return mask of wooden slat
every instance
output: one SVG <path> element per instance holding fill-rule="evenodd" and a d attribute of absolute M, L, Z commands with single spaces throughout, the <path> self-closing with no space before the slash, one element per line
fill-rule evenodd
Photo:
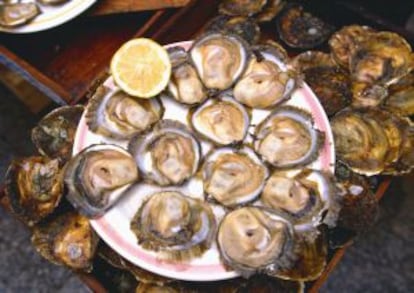
<path fill-rule="evenodd" d="M 71 95 L 63 88 L 58 84 L 43 74 L 38 70 L 25 61 L 20 58 L 16 55 L 3 46 L 0 45 L 0 62 L 4 67 L 13 72 L 14 72 L 24 79 L 39 91 L 57 103 L 62 105 L 67 103 L 71 99 Z M 11 89 L 17 93 L 20 91 Z"/>
<path fill-rule="evenodd" d="M 130 12 L 134 12 L 148 10 L 155 10 L 165 8 L 177 7 L 181 7 L 187 5 L 191 0 L 148 0 L 144 1 L 130 0 L 112 0 L 110 1 L 101 1 L 95 6 L 91 12 L 91 15 L 101 15 L 117 13 Z"/>

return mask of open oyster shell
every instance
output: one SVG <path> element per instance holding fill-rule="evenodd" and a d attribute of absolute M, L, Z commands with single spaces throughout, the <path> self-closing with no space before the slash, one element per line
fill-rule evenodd
<path fill-rule="evenodd" d="M 268 117 L 256 127 L 255 134 L 254 149 L 265 161 L 278 168 L 287 168 L 299 166 L 304 166 L 314 161 L 317 157 L 325 139 L 324 133 L 314 128 L 314 122 L 310 113 L 292 106 L 280 106 L 270 113 Z"/>
<path fill-rule="evenodd" d="M 63 187 L 62 176 L 58 160 L 53 160 L 43 157 L 31 157 L 13 161 L 9 167 L 5 176 L 5 192 L 9 199 L 12 211 L 24 222 L 30 226 L 37 223 L 53 212 L 59 203 L 63 193 Z"/>
<path fill-rule="evenodd" d="M 192 128 L 202 137 L 212 142 L 217 145 L 229 145 L 239 143 L 244 139 L 247 133 L 250 122 L 250 116 L 246 109 L 239 103 L 233 99 L 230 92 L 225 92 L 214 99 L 210 99 L 203 104 L 189 112 L 189 118 Z"/>
<path fill-rule="evenodd" d="M 167 88 L 168 96 L 170 96 L 179 102 L 186 104 L 199 104 L 208 98 L 208 93 L 201 81 L 193 64 L 189 60 L 188 54 L 184 48 L 179 47 L 168 48 L 168 51 L 172 65 L 172 73 L 170 81 Z"/>
<path fill-rule="evenodd" d="M 202 255 L 211 245 L 216 231 L 216 222 L 215 217 L 209 205 L 197 199 L 191 198 L 184 195 L 180 192 L 171 190 L 165 190 L 151 195 L 141 206 L 131 222 L 131 229 L 135 234 L 140 245 L 145 248 L 150 250 L 159 251 L 161 255 L 167 259 L 178 260 L 183 260 L 188 259 Z"/>
<path fill-rule="evenodd" d="M 334 180 L 332 175 L 326 172 L 308 169 L 303 170 L 275 171 L 267 181 L 260 198 L 260 202 L 265 206 L 287 217 L 296 225 L 300 225 L 312 227 L 316 227 L 323 223 L 329 226 L 335 226 L 340 207 L 340 203 L 336 195 L 336 191 Z"/>
<path fill-rule="evenodd" d="M 236 100 L 252 108 L 267 108 L 280 103 L 288 99 L 295 88 L 297 83 L 295 71 L 287 70 L 286 65 L 288 58 L 285 50 L 279 44 L 269 42 L 263 45 L 259 45 L 252 48 L 255 55 L 250 60 L 247 68 L 243 75 L 236 84 L 233 90 L 233 93 Z"/>
<path fill-rule="evenodd" d="M 69 161 L 65 168 L 64 177 L 65 184 L 68 189 L 67 199 L 83 214 L 88 217 L 93 218 L 100 216 L 120 199 L 128 187 L 139 179 L 139 173 L 134 159 L 129 153 L 119 146 L 106 144 L 98 144 L 89 146 Z"/>
<path fill-rule="evenodd" d="M 260 272 L 269 274 L 273 274 L 283 268 L 287 268 L 292 265 L 293 251 L 293 241 L 294 233 L 293 228 L 290 222 L 284 218 L 276 214 L 257 207 L 243 207 L 230 212 L 222 219 L 217 236 L 217 242 L 222 259 L 225 264 L 237 271 L 244 277 L 249 277 L 254 274 Z"/>
<path fill-rule="evenodd" d="M 161 103 L 158 99 L 143 100 L 133 97 L 118 89 L 112 90 L 104 86 L 100 86 L 96 91 L 94 95 L 89 102 L 87 107 L 86 122 L 91 131 L 107 137 L 118 139 L 128 139 L 137 133 L 140 133 L 148 129 L 162 117 L 163 111 L 163 107 Z"/>
<path fill-rule="evenodd" d="M 41 13 L 39 6 L 35 3 L 31 2 L 32 3 L 20 3 L 0 4 L 0 25 L 6 27 L 14 27 L 25 24 L 30 21 L 34 18 Z"/>
<path fill-rule="evenodd" d="M 68 212 L 50 221 L 35 227 L 33 233 L 31 240 L 36 249 L 43 257 L 52 262 L 59 265 L 64 265 L 75 270 L 88 271 L 92 271 L 92 264 L 99 238 L 95 233 L 90 224 L 88 218 L 73 212 Z"/>
<path fill-rule="evenodd" d="M 40 154 L 53 158 L 59 159 L 61 163 L 64 163 L 72 157 L 72 148 L 77 127 L 80 119 L 84 110 L 84 107 L 80 105 L 74 106 L 63 106 L 52 111 L 42 118 L 35 128 L 33 128 L 31 132 L 31 138 L 38 150 Z"/>
<path fill-rule="evenodd" d="M 240 149 L 228 148 L 221 148 L 213 150 L 206 158 L 202 170 L 204 189 L 208 197 L 212 198 L 221 204 L 227 206 L 234 206 L 247 203 L 257 198 L 264 187 L 265 181 L 268 176 L 268 171 L 252 149 L 244 147 Z"/>
<path fill-rule="evenodd" d="M 198 168 L 201 154 L 201 149 L 199 143 L 185 125 L 177 121 L 165 119 L 156 124 L 151 132 L 135 136 L 130 140 L 128 148 L 130 153 L 134 156 L 135 160 L 145 179 L 163 186 L 168 185 L 176 185 L 181 184 L 195 174 Z"/>
<path fill-rule="evenodd" d="M 197 71 L 199 76 L 205 87 L 211 90 L 225 90 L 231 87 L 243 73 L 246 67 L 250 54 L 247 43 L 241 38 L 236 35 L 225 33 L 213 32 L 209 32 L 196 39 L 189 51 L 190 57 Z"/>

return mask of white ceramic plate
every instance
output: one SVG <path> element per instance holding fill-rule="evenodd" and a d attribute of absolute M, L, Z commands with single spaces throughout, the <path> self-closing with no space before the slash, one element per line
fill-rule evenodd
<path fill-rule="evenodd" d="M 8 28 L 0 26 L 0 31 L 11 33 L 29 33 L 41 31 L 49 29 L 55 27 L 72 19 L 80 14 L 89 8 L 97 0 L 72 0 L 68 2 L 60 5 L 53 6 L 49 5 L 45 5 L 39 4 L 42 13 L 28 23 L 14 28 Z"/>
<path fill-rule="evenodd" d="M 102 239 L 118 253 L 134 264 L 157 274 L 176 279 L 195 281 L 208 281 L 228 279 L 238 276 L 236 272 L 227 270 L 222 264 L 215 244 L 199 258 L 183 263 L 176 263 L 164 260 L 155 252 L 145 250 L 137 244 L 137 240 L 130 228 L 130 222 L 145 196 L 153 193 L 155 187 L 144 184 L 137 184 L 111 209 L 101 218 L 91 221 L 92 225 Z M 293 93 L 292 98 L 285 103 L 300 107 L 311 112 L 314 118 L 316 128 L 326 133 L 326 140 L 318 160 L 309 166 L 315 169 L 333 171 L 335 158 L 332 134 L 327 116 L 317 98 L 308 86 L 304 84 Z M 91 144 L 102 143 L 113 143 L 115 142 L 90 132 L 83 116 L 80 121 L 76 134 L 73 152 L 77 153 Z M 163 99 L 165 108 L 164 118 L 175 119 L 187 124 L 185 110 L 180 109 L 174 101 Z M 251 124 L 256 124 L 266 116 L 267 112 L 262 110 L 254 110 L 252 114 L 253 118 Z M 197 192 L 197 182 L 191 182 L 185 187 L 192 196 Z M 180 42 L 169 46 L 178 45 L 188 49 L 192 42 Z M 103 83 L 110 88 L 115 88 L 114 81 L 110 78 Z M 202 143 L 203 153 L 206 153 L 205 143 Z M 126 148 L 127 142 L 117 143 Z M 202 197 L 202 195 L 196 193 L 195 197 Z M 215 209 L 216 215 L 221 212 Z"/>

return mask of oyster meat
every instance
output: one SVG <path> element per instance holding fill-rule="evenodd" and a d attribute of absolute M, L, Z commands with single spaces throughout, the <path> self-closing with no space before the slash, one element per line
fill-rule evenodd
<path fill-rule="evenodd" d="M 12 211 L 24 222 L 30 226 L 37 223 L 53 212 L 59 203 L 61 199 L 63 191 L 63 184 L 58 160 L 53 160 L 43 157 L 31 157 L 18 160 L 12 162 L 7 171 L 5 178 L 5 192 L 9 199 Z"/>
<path fill-rule="evenodd" d="M 304 166 L 314 161 L 317 157 L 325 139 L 324 133 L 313 127 L 314 122 L 312 116 L 307 112 L 298 108 L 290 106 L 280 106 L 273 111 L 265 120 L 258 125 L 255 131 L 255 138 L 254 147 L 256 152 L 266 161 L 275 167 L 282 168 L 287 168 L 299 166 Z"/>
<path fill-rule="evenodd" d="M 41 13 L 39 6 L 36 3 L 32 2 L 30 3 L 20 3 L 0 4 L 0 25 L 6 27 L 14 27 L 25 24 L 33 19 Z"/>
<path fill-rule="evenodd" d="M 267 181 L 259 200 L 266 206 L 276 211 L 280 214 L 285 214 L 296 225 L 302 224 L 316 227 L 323 223 L 334 227 L 340 208 L 339 202 L 336 197 L 336 191 L 333 177 L 330 173 L 307 169 L 302 170 L 275 171 Z"/>
<path fill-rule="evenodd" d="M 197 39 L 193 44 L 189 52 L 192 61 L 197 71 L 199 76 L 205 87 L 211 90 L 225 90 L 232 86 L 243 73 L 246 67 L 250 55 L 247 43 L 240 37 L 226 33 L 213 32 L 209 32 Z"/>
<path fill-rule="evenodd" d="M 179 102 L 186 104 L 197 104 L 202 102 L 207 99 L 208 95 L 207 91 L 199 78 L 195 68 L 188 59 L 188 55 L 184 48 L 180 47 L 175 47 L 168 49 L 168 51 L 172 65 L 172 73 L 170 81 L 168 85 L 168 95 L 170 96 Z"/>
<path fill-rule="evenodd" d="M 295 72 L 286 70 L 285 64 L 288 59 L 286 52 L 281 46 L 276 43 L 266 43 L 268 44 L 252 47 L 256 57 L 252 57 L 245 72 L 233 89 L 233 93 L 236 100 L 252 108 L 267 108 L 283 102 L 288 98 L 295 88 L 296 84 Z"/>
<path fill-rule="evenodd" d="M 186 126 L 175 120 L 163 120 L 156 124 L 151 132 L 136 136 L 131 139 L 129 143 L 129 152 L 134 155 L 135 160 L 145 179 L 163 186 L 168 185 L 177 185 L 182 183 L 192 177 L 197 171 L 200 159 L 201 151 L 199 143 Z"/>
<path fill-rule="evenodd" d="M 133 97 L 118 89 L 113 91 L 104 86 L 100 86 L 97 90 L 89 102 L 87 108 L 86 121 L 88 126 L 91 131 L 105 136 L 117 139 L 130 139 L 135 133 L 140 133 L 148 129 L 162 117 L 163 111 L 163 107 L 161 103 L 158 99 L 143 100 Z"/>
<path fill-rule="evenodd" d="M 165 190 L 151 195 L 141 206 L 131 222 L 131 229 L 135 234 L 140 245 L 145 248 L 150 250 L 159 251 L 166 259 L 181 260 L 200 256 L 204 251 L 210 247 L 214 238 L 216 230 L 216 222 L 215 217 L 209 205 L 199 200 L 185 196 L 181 192 L 172 190 Z"/>
<path fill-rule="evenodd" d="M 52 111 L 40 120 L 36 127 L 33 128 L 31 134 L 31 138 L 38 150 L 40 154 L 53 158 L 59 159 L 61 163 L 64 163 L 72 157 L 72 148 L 77 127 L 80 119 L 84 110 L 84 107 L 80 105 L 74 106 L 63 106 Z"/>
<path fill-rule="evenodd" d="M 308 12 L 304 11 L 303 6 L 293 4 L 285 7 L 278 19 L 277 26 L 278 32 L 281 40 L 289 46 L 293 48 L 306 49 L 317 47 L 327 40 L 333 31 L 333 27 L 331 25 L 324 22 L 320 19 Z"/>
<path fill-rule="evenodd" d="M 226 92 L 214 99 L 210 99 L 206 102 L 198 107 L 194 111 L 190 111 L 190 117 L 189 119 L 194 130 L 202 137 L 218 145 L 228 145 L 241 142 L 246 136 L 250 121 L 250 117 L 249 114 L 243 106 L 233 99 L 230 93 Z"/>
<path fill-rule="evenodd" d="M 244 207 L 229 212 L 223 219 L 219 227 L 217 238 L 217 242 L 223 262 L 238 272 L 243 276 L 247 277 L 260 272 L 272 274 L 281 269 L 290 267 L 294 256 L 293 249 L 293 242 L 294 232 L 291 223 L 284 218 L 256 207 Z"/>
<path fill-rule="evenodd" d="M 43 257 L 52 262 L 59 265 L 64 265 L 72 269 L 88 272 L 92 270 L 92 263 L 99 239 L 89 223 L 89 219 L 74 212 L 69 212 L 41 225 L 35 226 L 31 240 L 36 249 Z"/>
<path fill-rule="evenodd" d="M 92 145 L 82 151 L 69 161 L 65 168 L 64 180 L 68 190 L 67 198 L 72 204 L 76 208 L 83 214 L 88 217 L 93 218 L 100 216 L 120 199 L 128 187 L 139 179 L 139 173 L 134 159 L 129 153 L 119 146 L 106 144 Z"/>
<path fill-rule="evenodd" d="M 252 201 L 258 197 L 264 186 L 265 181 L 269 172 L 251 148 L 244 147 L 240 149 L 225 148 L 214 149 L 206 158 L 202 170 L 204 189 L 207 195 L 223 205 L 228 206 L 234 206 Z"/>

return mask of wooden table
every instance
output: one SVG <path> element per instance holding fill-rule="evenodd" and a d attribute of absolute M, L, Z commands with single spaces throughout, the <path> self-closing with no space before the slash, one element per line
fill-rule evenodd
<path fill-rule="evenodd" d="M 121 44 L 133 37 L 149 37 L 163 44 L 193 39 L 201 32 L 206 22 L 216 15 L 218 0 L 202 1 L 191 0 L 185 7 L 124 14 L 109 14 L 102 3 L 97 7 L 93 7 L 81 17 L 60 27 L 47 31 L 29 35 L 12 35 L 0 34 L 0 79 L 13 91 L 22 97 L 34 112 L 40 111 L 51 100 L 58 104 L 76 104 L 88 97 L 107 75 L 108 66 L 111 56 Z M 338 27 L 348 24 L 360 23 L 383 29 L 393 30 L 403 35 L 409 42 L 414 43 L 414 36 L 398 27 L 392 25 L 382 19 L 344 1 L 314 0 L 309 3 L 309 9 L 314 9 Z M 321 278 L 309 286 L 309 292 L 317 292 L 344 254 L 348 244 L 335 252 Z M 79 275 L 85 283 L 95 292 L 106 292 L 105 288 L 95 279 L 93 274 L 87 275 Z M 275 39 L 276 30 L 273 22 L 262 26 L 263 37 Z M 390 179 L 384 179 L 375 194 L 380 199 L 390 183 Z M 31 85 L 29 89 L 14 81 L 16 77 Z"/>

